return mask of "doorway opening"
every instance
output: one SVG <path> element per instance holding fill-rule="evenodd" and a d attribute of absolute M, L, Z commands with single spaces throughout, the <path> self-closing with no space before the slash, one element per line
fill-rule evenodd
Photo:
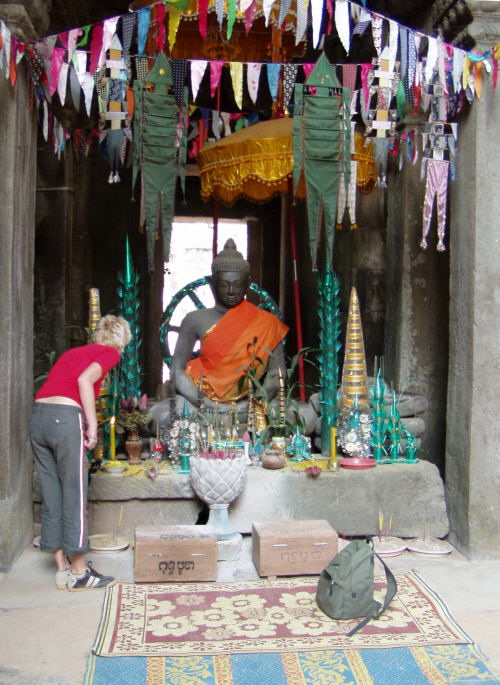
<path fill-rule="evenodd" d="M 176 217 L 172 224 L 170 259 L 165 265 L 165 273 L 163 285 L 163 308 L 165 311 L 175 294 L 190 283 L 211 273 L 213 234 L 213 220 L 209 217 Z M 220 251 L 227 240 L 232 237 L 239 251 L 246 260 L 248 252 L 248 226 L 246 221 L 226 219 L 218 222 L 218 243 L 217 250 Z M 174 309 L 169 326 L 179 327 L 185 315 L 197 307 L 191 297 L 185 295 Z M 201 286 L 194 292 L 206 308 L 214 305 L 214 300 L 210 286 Z M 169 350 L 174 350 L 178 332 L 173 330 L 168 333 Z M 169 380 L 169 367 L 164 363 L 163 372 L 163 381 Z"/>

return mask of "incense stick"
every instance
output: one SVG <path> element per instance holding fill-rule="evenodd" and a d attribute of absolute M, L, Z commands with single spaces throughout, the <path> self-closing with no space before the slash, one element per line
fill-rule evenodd
<path fill-rule="evenodd" d="M 113 538 L 113 544 L 116 545 L 117 543 L 117 538 L 122 519 L 124 507 L 123 503 L 120 508 L 120 511 L 117 524 L 116 524 L 114 533 Z"/>

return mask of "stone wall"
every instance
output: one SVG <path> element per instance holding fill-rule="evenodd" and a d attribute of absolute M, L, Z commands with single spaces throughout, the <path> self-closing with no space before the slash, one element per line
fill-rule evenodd
<path fill-rule="evenodd" d="M 27 435 L 27 422 L 32 399 L 33 379 L 32 369 L 33 251 L 33 232 L 35 205 L 36 167 L 36 114 L 29 106 L 29 74 L 22 63 L 19 67 L 16 86 L 12 88 L 2 72 L 0 80 L 0 148 L 2 152 L 0 159 L 0 227 L 0 319 L 2 326 L 0 353 L 0 437 L 0 570 L 7 569 L 32 536 L 32 507 L 31 503 L 32 457 Z"/>
<path fill-rule="evenodd" d="M 458 145 L 460 162 L 458 166 L 457 179 L 451 194 L 451 211 L 453 222 L 451 237 L 450 320 L 450 342 L 446 460 L 446 484 L 451 530 L 451 541 L 468 556 L 474 558 L 500 557 L 500 507 L 499 503 L 500 477 L 498 410 L 498 380 L 500 376 L 500 273 L 498 268 L 500 199 L 498 191 L 498 161 L 500 153 L 500 98 L 487 77 L 485 81 L 481 98 L 463 112 Z M 471 28 L 483 52 L 500 37 L 500 11 L 497 3 L 472 2 L 474 12 L 478 11 L 478 25 L 474 22 Z"/>

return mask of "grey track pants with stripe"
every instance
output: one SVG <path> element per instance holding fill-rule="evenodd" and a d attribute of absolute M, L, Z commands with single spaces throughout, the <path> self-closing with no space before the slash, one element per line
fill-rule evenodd
<path fill-rule="evenodd" d="M 86 455 L 83 443 L 83 412 L 76 406 L 34 402 L 29 425 L 29 433 L 37 472 L 43 500 L 42 507 L 42 528 L 40 546 L 43 551 L 55 551 L 62 548 L 69 558 L 88 552 L 87 501 L 88 473 Z"/>

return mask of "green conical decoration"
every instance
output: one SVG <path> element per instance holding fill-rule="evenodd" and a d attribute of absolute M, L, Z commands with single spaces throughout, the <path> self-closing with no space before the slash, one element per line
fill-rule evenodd
<path fill-rule="evenodd" d="M 132 336 L 122 355 L 120 367 L 119 392 L 121 399 L 133 398 L 138 400 L 141 396 L 140 381 L 141 370 L 139 362 L 139 349 L 141 345 L 139 321 L 139 291 L 138 287 L 139 277 L 134 270 L 130 250 L 128 235 L 125 244 L 125 266 L 123 272 L 119 272 L 118 279 L 120 285 L 118 289 L 120 315 L 124 317 L 129 323 Z"/>
<path fill-rule="evenodd" d="M 382 375 L 381 369 L 378 369 L 375 382 L 370 391 L 371 397 L 371 417 L 372 421 L 371 436 L 371 444 L 374 458 L 378 462 L 384 458 L 385 453 L 384 449 L 385 431 L 385 384 Z"/>
<path fill-rule="evenodd" d="M 340 347 L 340 331 L 341 327 L 340 312 L 340 282 L 332 268 L 327 265 L 322 276 L 318 278 L 317 286 L 319 297 L 319 346 L 320 350 L 317 358 L 320 371 L 321 432 L 321 449 L 323 455 L 329 456 L 330 450 L 331 433 L 330 428 L 336 425 L 338 415 L 337 400 L 337 390 L 339 373 L 338 354 Z"/>

